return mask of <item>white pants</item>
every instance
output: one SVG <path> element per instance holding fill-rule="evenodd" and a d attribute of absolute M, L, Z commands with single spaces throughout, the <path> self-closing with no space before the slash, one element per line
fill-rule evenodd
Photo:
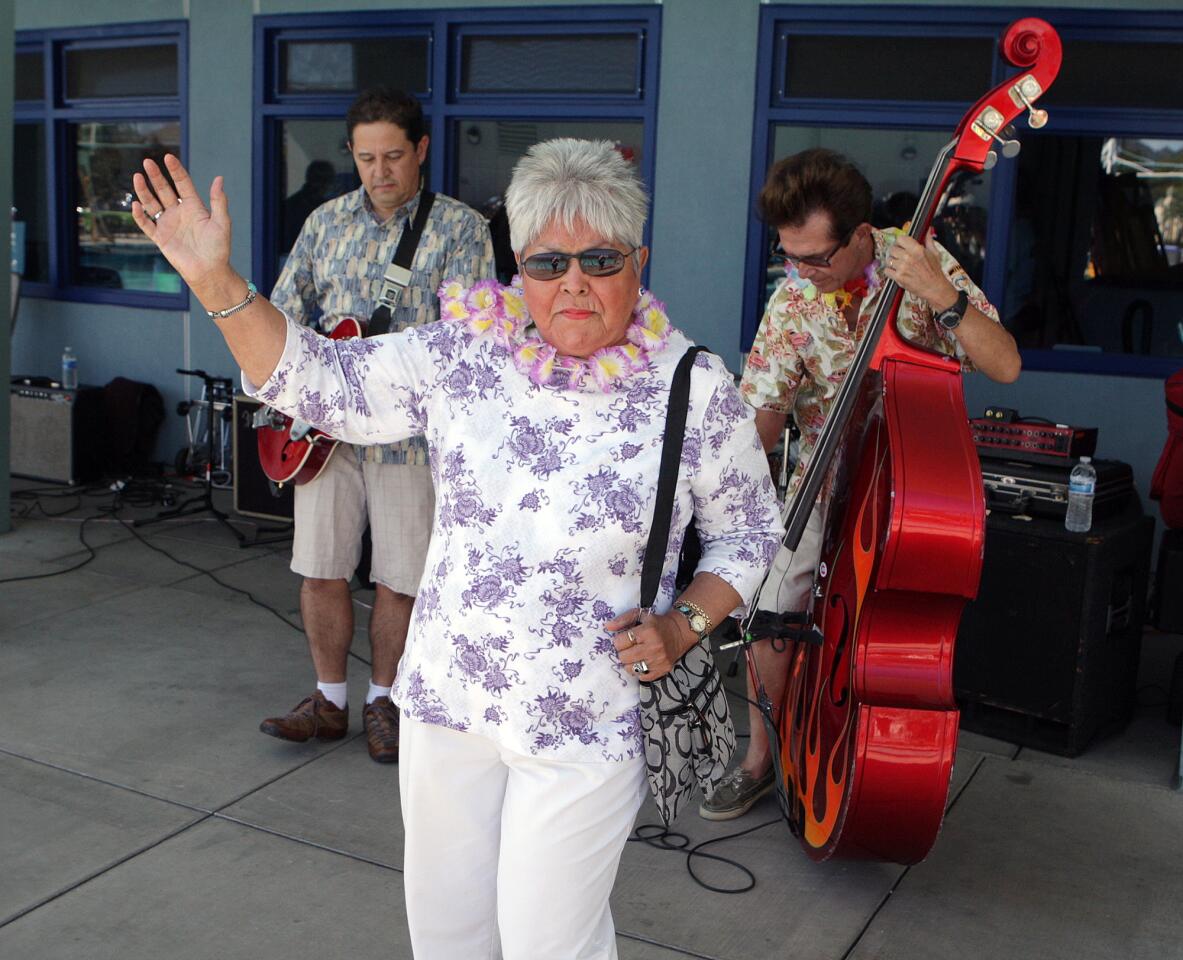
<path fill-rule="evenodd" d="M 404 880 L 410 939 L 418 960 L 615 960 L 617 953 L 609 899 L 625 844 L 646 789 L 643 758 L 621 763 L 561 762 L 514 753 L 481 736 L 416 721 L 401 715 L 399 777 L 405 837 Z"/>
<path fill-rule="evenodd" d="M 808 607 L 814 579 L 820 559 L 823 533 L 822 526 L 823 512 L 816 504 L 811 512 L 797 549 L 792 551 L 782 546 L 774 559 L 768 579 L 756 600 L 756 609 L 776 613 L 802 612 Z"/>

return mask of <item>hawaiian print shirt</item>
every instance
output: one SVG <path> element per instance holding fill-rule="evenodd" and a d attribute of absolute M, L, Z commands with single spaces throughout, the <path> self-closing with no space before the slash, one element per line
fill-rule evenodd
<path fill-rule="evenodd" d="M 420 193 L 383 222 L 379 220 L 363 187 L 322 204 L 308 216 L 270 297 L 272 303 L 301 324 L 317 323 L 329 334 L 343 316 L 351 316 L 367 322 L 377 304 L 386 271 L 404 229 L 418 208 Z M 478 213 L 455 199 L 437 193 L 412 263 L 412 280 L 393 311 L 391 332 L 440 319 L 436 292 L 445 278 L 458 278 L 466 284 L 495 276 L 492 244 L 487 224 Z M 359 459 L 392 463 L 426 463 L 427 451 L 421 437 L 390 445 L 375 445 L 357 449 Z"/>
<path fill-rule="evenodd" d="M 513 364 L 509 344 L 454 319 L 371 339 L 333 342 L 289 321 L 284 354 L 268 383 L 243 387 L 261 400 L 351 443 L 386 443 L 419 433 L 427 438 L 436 493 L 433 534 L 392 696 L 403 711 L 417 720 L 480 734 L 518 752 L 571 761 L 618 762 L 642 755 L 637 678 L 621 665 L 604 622 L 638 605 L 642 559 L 652 519 L 671 379 L 689 341 L 678 330 L 648 356 L 647 368 L 623 375 L 604 392 L 581 392 L 536 384 Z M 685 528 L 693 517 L 704 548 L 697 572 L 712 572 L 730 584 L 747 603 L 766 573 L 783 535 L 775 494 L 754 427 L 754 412 L 744 404 L 724 363 L 712 355 L 698 355 L 693 372 L 686 432 L 665 564 L 655 610 L 668 610 L 674 598 L 676 569 Z"/>
<path fill-rule="evenodd" d="M 741 395 L 753 407 L 792 415 L 800 431 L 799 459 L 789 484 L 785 503 L 791 502 L 830 408 L 877 307 L 884 285 L 883 265 L 899 230 L 873 230 L 876 254 L 872 265 L 878 282 L 860 306 L 855 331 L 851 331 L 839 308 L 810 282 L 791 273 L 772 294 L 751 349 L 740 384 Z M 924 301 L 904 293 L 896 322 L 902 335 L 911 342 L 958 358 L 965 372 L 974 369 L 955 337 L 936 322 L 934 309 Z M 956 288 L 967 292 L 970 305 L 997 322 L 999 314 L 948 251 L 937 245 L 942 268 Z"/>

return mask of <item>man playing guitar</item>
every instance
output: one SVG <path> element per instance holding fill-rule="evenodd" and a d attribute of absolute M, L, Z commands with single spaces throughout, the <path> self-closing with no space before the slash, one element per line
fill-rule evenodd
<path fill-rule="evenodd" d="M 359 562 L 367 520 L 372 533 L 373 555 L 370 576 L 377 586 L 369 627 L 373 665 L 363 716 L 370 756 L 377 762 L 395 762 L 398 755 L 398 712 L 388 697 L 403 647 L 430 537 L 434 499 L 425 443 L 422 437 L 390 446 L 353 448 L 341 444 L 316 479 L 295 489 L 295 533 L 291 569 L 302 576 L 301 609 L 317 679 L 317 690 L 288 713 L 262 721 L 262 732 L 290 741 L 340 739 L 348 729 L 346 666 L 353 635 L 353 608 L 348 582 Z M 437 291 L 446 278 L 467 286 L 495 275 L 492 243 L 485 220 L 463 203 L 442 195 L 426 200 L 419 175 L 429 144 L 420 103 L 402 92 L 378 88 L 362 93 L 346 114 L 348 142 L 362 187 L 322 204 L 307 218 L 270 297 L 272 303 L 301 324 L 318 320 L 328 333 L 345 317 L 370 318 L 379 303 L 389 304 L 390 332 L 439 319 Z M 422 201 L 430 205 L 402 290 L 390 286 L 391 262 L 403 233 L 411 229 Z"/>

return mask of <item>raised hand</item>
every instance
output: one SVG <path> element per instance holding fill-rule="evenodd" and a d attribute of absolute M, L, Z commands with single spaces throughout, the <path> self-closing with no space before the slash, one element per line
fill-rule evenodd
<path fill-rule="evenodd" d="M 225 275 L 228 269 L 231 244 L 231 223 L 221 175 L 211 184 L 209 209 L 203 204 L 186 169 L 175 156 L 166 153 L 164 162 L 176 190 L 151 158 L 143 160 L 144 174 L 136 173 L 133 178 L 133 188 L 138 199 L 132 203 L 132 217 L 145 235 L 153 241 L 168 261 L 200 298 L 202 287 Z"/>

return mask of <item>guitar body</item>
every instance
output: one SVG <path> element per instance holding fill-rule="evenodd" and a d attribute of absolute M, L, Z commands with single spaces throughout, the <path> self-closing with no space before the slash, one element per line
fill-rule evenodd
<path fill-rule="evenodd" d="M 985 508 L 979 469 L 965 412 L 959 364 L 898 342 L 891 358 L 864 376 L 856 420 L 860 425 L 834 463 L 835 509 L 843 520 L 829 526 L 818 575 L 822 593 L 815 607 L 815 621 L 825 640 L 821 646 L 799 644 L 794 656 L 780 732 L 781 754 L 790 818 L 807 853 L 815 860 L 843 857 L 914 863 L 924 858 L 935 840 L 943 817 L 957 742 L 958 720 L 952 677 L 954 642 L 964 602 L 976 594 L 985 535 Z M 882 340 L 896 338 L 891 327 Z"/>
<path fill-rule="evenodd" d="M 264 422 L 257 426 L 257 445 L 260 464 L 267 477 L 278 484 L 290 483 L 300 485 L 316 479 L 327 465 L 339 441 L 322 432 L 267 407 Z M 364 326 L 354 317 L 345 317 L 340 320 L 328 337 L 334 341 L 364 336 Z"/>

